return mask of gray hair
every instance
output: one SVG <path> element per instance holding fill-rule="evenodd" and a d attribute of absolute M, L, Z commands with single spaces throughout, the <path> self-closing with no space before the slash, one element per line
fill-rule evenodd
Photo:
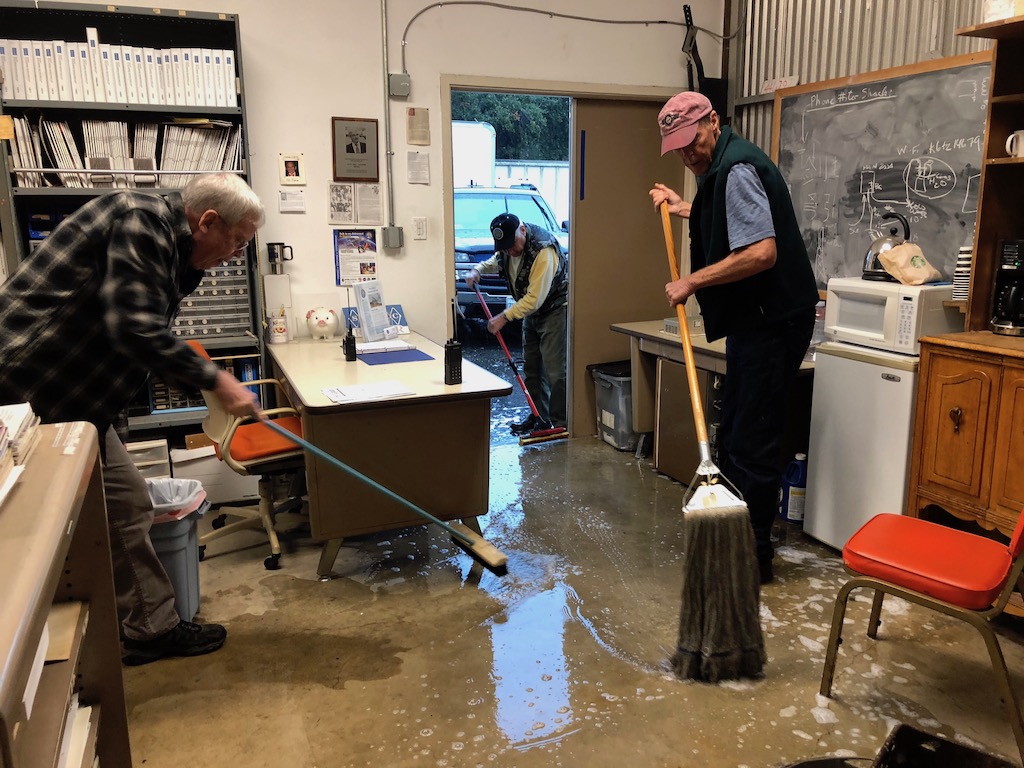
<path fill-rule="evenodd" d="M 232 173 L 197 174 L 180 193 L 185 206 L 197 215 L 211 209 L 217 212 L 230 227 L 242 221 L 249 221 L 259 228 L 265 221 L 265 209 L 259 198 L 242 178 Z"/>

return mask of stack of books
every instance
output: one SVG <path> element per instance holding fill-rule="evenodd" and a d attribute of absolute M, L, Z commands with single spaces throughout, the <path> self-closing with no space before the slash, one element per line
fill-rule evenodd
<path fill-rule="evenodd" d="M 40 420 L 28 402 L 0 406 L 0 422 L 5 430 L 9 448 L 15 466 L 23 465 L 27 459 L 38 438 L 39 432 L 38 427 Z"/>

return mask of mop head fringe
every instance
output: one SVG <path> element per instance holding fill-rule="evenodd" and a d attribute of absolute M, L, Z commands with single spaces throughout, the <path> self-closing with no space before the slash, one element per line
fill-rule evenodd
<path fill-rule="evenodd" d="M 741 678 L 761 678 L 767 657 L 759 619 L 759 599 L 760 583 L 748 506 L 722 484 L 699 485 L 684 507 L 682 608 L 677 648 L 671 660 L 673 670 L 680 678 L 711 682 Z"/>

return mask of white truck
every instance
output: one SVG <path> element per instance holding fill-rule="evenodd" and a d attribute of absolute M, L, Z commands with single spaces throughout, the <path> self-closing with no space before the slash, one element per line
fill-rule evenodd
<path fill-rule="evenodd" d="M 495 129 L 490 123 L 475 121 L 452 121 L 452 149 L 453 187 L 493 187 L 495 182 Z"/>

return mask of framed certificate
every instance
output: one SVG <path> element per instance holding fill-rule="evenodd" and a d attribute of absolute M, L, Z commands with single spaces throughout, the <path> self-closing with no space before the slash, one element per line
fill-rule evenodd
<path fill-rule="evenodd" d="M 377 119 L 332 117 L 334 181 L 379 181 Z"/>

